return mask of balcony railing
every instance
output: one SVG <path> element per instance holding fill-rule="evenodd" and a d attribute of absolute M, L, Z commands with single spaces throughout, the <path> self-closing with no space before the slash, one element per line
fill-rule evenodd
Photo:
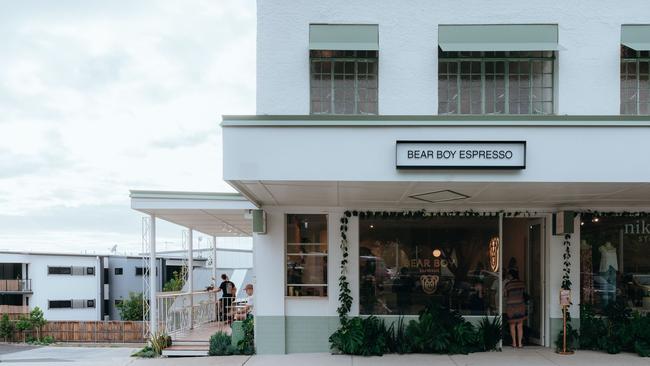
<path fill-rule="evenodd" d="M 32 292 L 31 283 L 31 279 L 0 279 L 0 292 Z"/>
<path fill-rule="evenodd" d="M 160 293 L 157 294 L 158 312 L 159 321 L 163 326 L 166 333 L 172 336 L 179 336 L 184 334 L 192 328 L 218 320 L 216 291 L 200 291 L 191 293 L 176 292 Z"/>

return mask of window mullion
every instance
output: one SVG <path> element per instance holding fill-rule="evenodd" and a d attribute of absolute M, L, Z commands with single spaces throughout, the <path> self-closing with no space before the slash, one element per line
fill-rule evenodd
<path fill-rule="evenodd" d="M 359 114 L 358 103 L 359 96 L 358 79 L 358 60 L 354 60 L 354 92 L 353 94 L 354 98 L 354 106 L 353 113 L 355 114 Z"/>
<path fill-rule="evenodd" d="M 330 101 L 330 113 L 332 114 L 336 114 L 335 107 L 335 81 L 334 83 L 335 76 L 334 78 L 335 73 L 336 61 L 332 61 L 331 63 L 330 78 L 330 90 L 331 94 Z"/>
<path fill-rule="evenodd" d="M 528 77 L 529 87 L 529 114 L 534 114 L 533 105 L 533 65 L 532 61 L 527 61 L 528 65 L 529 73 L 529 79 Z"/>
<path fill-rule="evenodd" d="M 506 114 L 510 114 L 510 104 L 509 93 L 510 89 L 509 80 L 509 62 L 503 60 L 504 64 L 504 90 L 505 88 L 504 97 L 505 98 L 504 105 L 504 113 Z"/>
<path fill-rule="evenodd" d="M 461 90 L 461 61 L 457 61 L 457 71 L 456 75 L 457 91 L 457 114 L 461 114 L 461 101 L 462 97 Z"/>
<path fill-rule="evenodd" d="M 486 83 L 485 60 L 481 60 L 481 66 L 480 70 L 481 74 L 481 114 L 486 114 Z"/>
<path fill-rule="evenodd" d="M 639 115 L 641 111 L 640 108 L 640 97 L 641 85 L 640 80 L 641 76 L 640 69 L 640 62 L 637 58 L 636 63 L 636 69 L 635 73 L 636 79 L 636 114 Z"/>

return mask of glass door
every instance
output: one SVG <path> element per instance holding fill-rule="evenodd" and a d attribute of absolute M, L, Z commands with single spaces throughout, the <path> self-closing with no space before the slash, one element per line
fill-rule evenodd
<path fill-rule="evenodd" d="M 545 281 L 544 272 L 544 246 L 545 240 L 544 219 L 535 219 L 529 221 L 528 230 L 528 237 L 526 251 L 526 284 L 529 297 L 527 326 L 529 330 L 529 339 L 532 344 L 544 345 L 544 303 L 545 305 L 544 292 Z"/>

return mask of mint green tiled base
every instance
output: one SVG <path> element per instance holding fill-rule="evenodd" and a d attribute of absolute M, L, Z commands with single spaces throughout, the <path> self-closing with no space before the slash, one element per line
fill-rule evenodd
<path fill-rule="evenodd" d="M 256 347 L 256 353 L 262 354 L 309 353 L 324 352 L 330 352 L 328 337 L 337 330 L 339 325 L 339 319 L 335 316 L 291 316 L 287 317 L 279 316 L 257 316 L 255 320 L 256 324 L 256 333 L 255 337 Z M 562 326 L 562 319 L 551 319 L 551 326 L 552 342 Z M 398 320 L 399 316 L 380 316 L 388 326 Z M 404 318 L 405 326 L 410 320 L 417 319 L 417 316 L 408 316 Z M 468 320 L 474 322 L 480 320 L 480 317 L 467 317 Z M 577 326 L 578 320 L 574 320 L 574 325 Z"/>
<path fill-rule="evenodd" d="M 338 328 L 339 322 L 338 317 L 314 316 L 292 316 L 288 317 L 276 316 L 256 316 L 256 353 L 261 354 L 309 353 L 312 352 L 329 352 L 329 336 Z"/>
<path fill-rule="evenodd" d="M 285 339 L 285 316 L 255 316 L 255 341 L 256 353 L 261 354 L 286 354 Z"/>
<path fill-rule="evenodd" d="M 558 336 L 561 332 L 563 327 L 563 318 L 550 318 L 550 347 L 555 349 L 555 342 Z M 580 320 L 579 318 L 572 318 L 571 323 L 572 327 L 579 330 Z"/>

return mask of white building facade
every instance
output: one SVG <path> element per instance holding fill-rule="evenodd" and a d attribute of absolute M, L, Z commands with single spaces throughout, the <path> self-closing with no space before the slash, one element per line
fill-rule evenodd
<path fill-rule="evenodd" d="M 341 263 L 347 249 L 346 276 L 353 300 L 348 315 L 413 316 L 429 301 L 440 301 L 471 319 L 503 314 L 502 283 L 505 274 L 515 270 L 531 292 L 527 329 L 529 342 L 550 347 L 563 321 L 558 297 L 564 280 L 572 281 L 570 316 L 579 318 L 579 304 L 588 304 L 599 310 L 618 300 L 638 309 L 650 305 L 643 283 L 650 272 L 646 242 L 650 237 L 650 147 L 650 86 L 648 82 L 650 50 L 649 3 L 638 0 L 621 3 L 538 1 L 533 2 L 425 1 L 377 3 L 365 0 L 320 2 L 278 0 L 258 1 L 257 76 L 257 116 L 223 116 L 224 179 L 264 212 L 265 228 L 254 233 L 256 343 L 258 353 L 281 353 L 329 351 L 328 338 L 338 327 Z M 568 251 L 572 259 L 565 264 L 562 256 Z"/>
<path fill-rule="evenodd" d="M 0 288 L 0 293 L 7 290 L 12 290 L 11 285 L 18 279 L 27 283 L 28 287 L 22 287 L 22 291 L 14 291 L 11 303 L 6 305 L 18 306 L 22 305 L 31 310 L 38 306 L 43 312 L 46 319 L 51 320 L 102 320 L 105 310 L 103 301 L 104 297 L 103 257 L 94 255 L 79 255 L 67 254 L 63 255 L 48 253 L 22 253 L 2 252 L 0 256 L 0 262 L 4 267 L 8 264 L 19 264 L 21 268 L 21 274 L 6 279 L 7 285 Z M 16 296 L 21 297 L 22 303 L 18 302 Z"/>

